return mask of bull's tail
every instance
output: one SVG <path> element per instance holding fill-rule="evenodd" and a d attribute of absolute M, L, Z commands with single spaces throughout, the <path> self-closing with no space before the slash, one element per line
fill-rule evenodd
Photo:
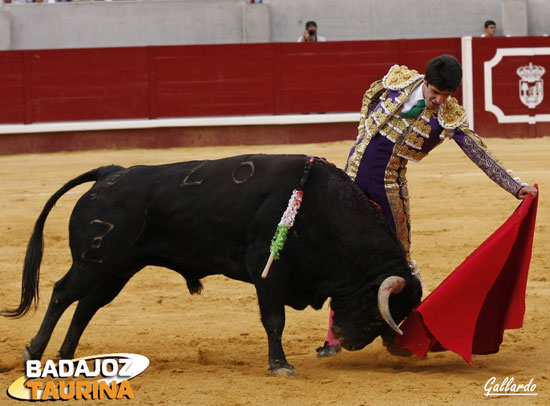
<path fill-rule="evenodd" d="M 39 298 L 39 272 L 43 254 L 43 231 L 46 219 L 49 213 L 61 196 L 73 188 L 84 183 L 95 181 L 111 173 L 124 168 L 117 166 L 109 166 L 107 167 L 100 167 L 85 173 L 68 182 L 49 198 L 35 224 L 33 232 L 28 244 L 23 268 L 22 279 L 21 296 L 19 306 L 15 309 L 5 309 L 0 312 L 1 316 L 19 318 L 27 313 L 33 304 L 35 308 Z"/>

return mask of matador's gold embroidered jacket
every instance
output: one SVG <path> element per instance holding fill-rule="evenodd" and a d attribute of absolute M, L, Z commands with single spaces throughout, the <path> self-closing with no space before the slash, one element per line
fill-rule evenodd
<path fill-rule="evenodd" d="M 468 127 L 467 117 L 464 108 L 460 106 L 455 98 L 449 97 L 444 105 L 440 106 L 438 110 L 425 109 L 418 118 L 401 118 L 401 111 L 404 104 L 416 87 L 422 85 L 424 76 L 404 66 L 394 65 L 383 79 L 373 83 L 366 92 L 363 99 L 357 140 L 349 155 L 346 172 L 355 181 L 363 154 L 370 141 L 377 133 L 395 143 L 394 154 L 406 160 L 419 161 L 447 137 L 453 139 L 473 162 L 478 166 L 496 183 L 516 197 L 522 186 L 518 178 L 513 178 L 505 167 L 488 149 L 481 138 Z"/>

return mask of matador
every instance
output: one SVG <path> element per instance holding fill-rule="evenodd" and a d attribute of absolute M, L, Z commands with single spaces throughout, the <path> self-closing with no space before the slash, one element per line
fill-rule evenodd
<path fill-rule="evenodd" d="M 394 65 L 382 79 L 374 82 L 365 93 L 363 98 L 357 139 L 350 151 L 345 170 L 371 201 L 379 205 L 386 221 L 395 231 L 404 248 L 413 272 L 417 272 L 415 264 L 410 257 L 410 221 L 409 196 L 406 177 L 407 163 L 420 161 L 433 149 L 447 139 L 453 139 L 469 158 L 497 184 L 517 198 L 522 199 L 529 194 L 536 196 L 537 190 L 512 174 L 487 147 L 483 141 L 469 126 L 465 110 L 451 94 L 458 90 L 462 77 L 462 69 L 455 57 L 448 55 L 442 55 L 431 60 L 426 67 L 425 76 L 405 66 Z M 332 356 L 341 350 L 338 341 L 332 334 L 332 311 L 325 345 L 317 350 L 320 357 Z M 387 348 L 392 345 L 383 336 Z"/>

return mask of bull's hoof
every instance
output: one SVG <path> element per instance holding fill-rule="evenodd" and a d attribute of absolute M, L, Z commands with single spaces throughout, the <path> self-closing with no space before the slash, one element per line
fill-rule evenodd
<path fill-rule="evenodd" d="M 22 355 L 23 362 L 25 365 L 26 361 L 33 360 L 40 360 L 42 357 L 42 352 L 32 352 L 32 341 L 25 346 Z"/>
<path fill-rule="evenodd" d="M 323 346 L 316 349 L 318 358 L 322 358 L 331 357 L 341 352 L 342 348 L 340 344 L 329 345 L 327 341 L 325 341 Z"/>
<path fill-rule="evenodd" d="M 288 364 L 285 360 L 275 360 L 270 362 L 268 366 L 268 370 L 271 371 L 272 376 L 297 376 L 298 374 L 292 365 Z"/>
<path fill-rule="evenodd" d="M 295 369 L 291 366 L 287 367 L 277 368 L 276 369 L 270 368 L 271 372 L 273 376 L 298 376 L 298 374 Z"/>
<path fill-rule="evenodd" d="M 394 356 L 405 357 L 409 357 L 413 355 L 413 353 L 407 349 L 404 348 L 399 346 L 392 340 L 383 340 L 383 344 L 386 348 L 389 353 Z"/>
<path fill-rule="evenodd" d="M 24 349 L 22 356 L 23 362 L 25 365 L 26 361 L 32 360 L 31 353 L 30 355 L 29 348 L 26 346 Z"/>

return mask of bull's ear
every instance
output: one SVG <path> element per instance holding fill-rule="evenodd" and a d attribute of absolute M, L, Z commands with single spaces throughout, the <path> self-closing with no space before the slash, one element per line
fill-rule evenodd
<path fill-rule="evenodd" d="M 379 288 L 378 293 L 378 307 L 381 315 L 387 324 L 399 335 L 403 335 L 403 332 L 399 328 L 393 319 L 390 310 L 389 303 L 389 299 L 391 294 L 397 294 L 402 291 L 406 284 L 405 279 L 397 276 L 390 276 L 383 281 Z"/>

